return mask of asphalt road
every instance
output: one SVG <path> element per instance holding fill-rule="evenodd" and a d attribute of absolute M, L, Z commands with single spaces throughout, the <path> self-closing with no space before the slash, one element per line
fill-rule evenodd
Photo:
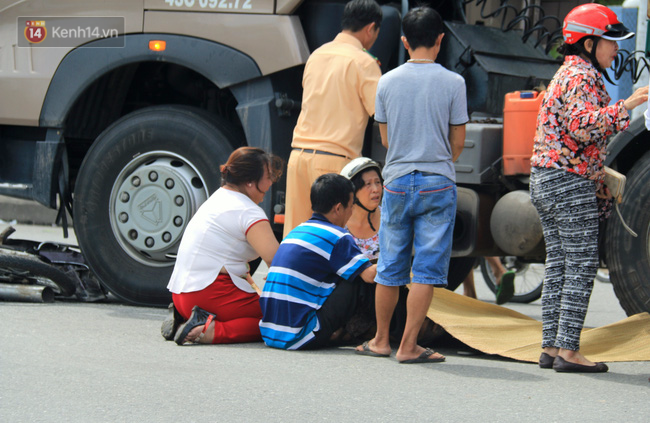
<path fill-rule="evenodd" d="M 444 344 L 437 349 L 447 356 L 447 362 L 439 364 L 402 365 L 393 358 L 373 358 L 355 355 L 349 347 L 312 352 L 289 352 L 270 349 L 260 343 L 212 346 L 178 346 L 160 337 L 160 325 L 167 312 L 163 309 L 128 306 L 114 300 L 104 303 L 57 302 L 48 304 L 0 302 L 0 422 L 164 422 L 168 421 L 189 422 L 209 421 L 222 422 L 372 421 L 387 422 L 415 421 L 450 422 L 564 422 L 568 421 L 601 422 L 647 422 L 650 411 L 650 362 L 610 363 L 610 373 L 594 375 L 560 374 L 526 363 L 496 357 L 472 354 L 460 345 Z M 586 324 L 593 327 L 615 322 L 625 317 L 609 284 L 596 282 Z M 60 233 L 60 228 L 19 227 L 17 236 L 50 239 Z M 510 304 L 506 305 L 539 320 L 542 311 L 538 301 L 531 304 Z M 479 272 L 475 274 L 479 299 L 494 302 Z"/>

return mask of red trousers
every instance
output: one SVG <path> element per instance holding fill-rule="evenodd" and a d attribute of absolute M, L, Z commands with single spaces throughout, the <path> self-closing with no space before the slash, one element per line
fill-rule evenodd
<path fill-rule="evenodd" d="M 215 334 L 212 344 L 253 342 L 262 340 L 259 327 L 259 323 L 262 317 L 258 294 L 245 292 L 236 287 L 228 275 L 220 274 L 212 284 L 200 291 L 177 294 L 172 294 L 175 309 L 187 320 L 193 307 L 197 306 L 215 315 Z"/>

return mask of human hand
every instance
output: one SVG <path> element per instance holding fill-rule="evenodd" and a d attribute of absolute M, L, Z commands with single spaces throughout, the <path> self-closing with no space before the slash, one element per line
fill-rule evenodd
<path fill-rule="evenodd" d="M 257 294 L 261 296 L 262 292 L 261 290 L 256 284 L 249 273 L 247 273 L 244 277 L 251 286 L 256 292 Z"/>
<path fill-rule="evenodd" d="M 377 273 L 376 268 L 377 270 L 377 265 L 373 264 L 365 269 L 361 272 L 360 276 L 364 282 L 371 284 L 375 284 L 375 278 Z"/>
<path fill-rule="evenodd" d="M 598 197 L 596 198 L 607 199 L 612 198 L 612 195 L 608 187 L 604 185 L 597 191 L 596 196 Z"/>
<path fill-rule="evenodd" d="M 638 89 L 629 97 L 624 101 L 624 105 L 627 110 L 632 110 L 643 103 L 647 102 L 648 98 L 648 86 L 646 86 Z"/>

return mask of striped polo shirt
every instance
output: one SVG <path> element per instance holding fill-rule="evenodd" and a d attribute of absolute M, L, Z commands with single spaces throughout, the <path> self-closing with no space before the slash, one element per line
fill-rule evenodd
<path fill-rule="evenodd" d="M 273 259 L 260 300 L 263 317 L 260 323 L 260 329 L 264 341 L 268 346 L 283 349 L 298 349 L 314 338 L 314 333 L 321 328 L 316 313 L 327 299 L 341 279 L 350 280 L 371 265 L 357 247 L 352 236 L 342 228 L 331 223 L 322 215 L 314 213 L 311 219 L 292 230 L 282 242 Z"/>

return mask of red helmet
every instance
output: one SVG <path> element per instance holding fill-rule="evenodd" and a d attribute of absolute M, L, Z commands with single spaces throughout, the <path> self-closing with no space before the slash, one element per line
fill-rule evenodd
<path fill-rule="evenodd" d="M 617 41 L 626 39 L 635 36 L 634 32 L 629 31 L 618 19 L 617 15 L 606 6 L 593 3 L 578 6 L 571 10 L 564 20 L 563 29 L 563 33 L 564 41 L 568 44 L 574 44 L 586 36 L 597 36 L 605 39 Z"/>

